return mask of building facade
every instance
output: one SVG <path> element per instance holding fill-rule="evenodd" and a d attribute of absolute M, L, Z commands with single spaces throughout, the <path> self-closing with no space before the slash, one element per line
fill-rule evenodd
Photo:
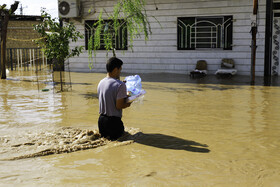
<path fill-rule="evenodd" d="M 209 74 L 214 74 L 216 70 L 220 68 L 222 58 L 232 58 L 239 75 L 250 75 L 251 69 L 251 40 L 252 42 L 251 28 L 253 9 L 253 0 L 159 0 L 147 0 L 146 8 L 152 30 L 152 34 L 146 43 L 143 37 L 134 40 L 133 52 L 130 48 L 117 48 L 116 55 L 124 61 L 123 72 L 134 73 L 172 73 L 187 74 L 194 69 L 198 60 L 206 60 Z M 88 24 L 98 19 L 99 12 L 103 7 L 108 13 L 112 12 L 112 8 L 116 1 L 108 0 L 99 1 L 81 0 L 80 3 L 82 10 L 79 18 L 70 19 L 81 33 L 85 33 L 85 38 L 70 45 L 82 45 L 86 46 L 89 39 L 88 34 L 92 31 Z M 266 22 L 267 10 L 267 0 L 259 0 L 258 13 L 256 19 L 258 29 L 257 38 L 256 64 L 255 69 L 256 76 L 263 76 L 265 71 Z M 70 58 L 69 61 L 71 71 L 94 72 L 104 72 L 107 58 L 112 56 L 112 53 L 107 54 L 106 50 L 98 50 L 95 58 L 93 59 L 94 65 L 93 69 L 89 69 L 88 64 L 89 64 L 88 51 L 85 49 L 83 53 L 78 57 Z M 274 66 L 274 74 L 278 74 L 279 70 L 279 66 L 273 62 Z M 276 27 L 273 32 L 278 32 Z"/>

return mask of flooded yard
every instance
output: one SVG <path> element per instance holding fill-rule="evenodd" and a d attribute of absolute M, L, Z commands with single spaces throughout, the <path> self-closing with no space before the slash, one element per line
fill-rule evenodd
<path fill-rule="evenodd" d="M 52 83 L 52 75 L 46 71 L 36 76 L 34 72 L 15 71 L 9 73 L 6 80 L 0 80 L 0 185 L 55 186 L 162 186 L 280 186 L 280 135 L 280 98 L 280 86 L 250 86 L 248 82 L 236 79 L 236 84 L 228 84 L 230 79 L 221 79 L 217 81 L 203 81 L 199 79 L 188 81 L 187 75 L 142 75 L 142 86 L 147 92 L 144 97 L 123 111 L 123 122 L 129 134 L 124 141 L 109 142 L 105 140 L 96 146 L 71 151 L 59 152 L 46 156 L 41 155 L 22 159 L 15 159 L 20 156 L 28 155 L 49 149 L 63 150 L 70 146 L 74 146 L 74 142 L 83 138 L 82 131 L 91 136 L 91 131 L 97 130 L 98 109 L 97 84 L 106 75 L 102 73 L 71 73 L 71 84 L 66 84 L 69 90 L 64 92 L 57 92 Z M 68 142 L 62 139 L 67 138 Z"/>

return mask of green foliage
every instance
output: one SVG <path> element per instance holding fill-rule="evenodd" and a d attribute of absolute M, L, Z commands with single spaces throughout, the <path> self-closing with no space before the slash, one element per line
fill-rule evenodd
<path fill-rule="evenodd" d="M 70 41 L 75 42 L 80 38 L 83 38 L 83 35 L 76 31 L 76 28 L 73 23 L 65 23 L 62 27 L 60 24 L 56 19 L 52 19 L 50 15 L 46 12 L 43 9 L 42 12 L 43 22 L 39 24 L 34 26 L 34 28 L 40 35 L 43 39 L 36 42 L 40 44 L 43 48 L 44 53 L 48 59 L 56 59 L 60 62 L 62 62 L 68 58 L 75 56 L 79 56 L 79 55 L 83 49 L 83 46 L 75 46 L 74 48 L 70 49 L 69 45 Z"/>
<path fill-rule="evenodd" d="M 113 42 L 113 39 L 121 26 L 124 24 L 127 29 L 128 33 L 128 37 L 130 38 L 129 46 L 133 51 L 133 42 L 135 38 L 140 38 L 143 33 L 146 41 L 149 39 L 149 35 L 152 34 L 150 25 L 147 16 L 145 8 L 145 0 L 119 0 L 113 9 L 113 13 L 110 14 L 106 13 L 106 16 L 109 20 L 113 20 L 111 24 L 104 24 L 103 15 L 103 11 L 100 12 L 98 21 L 93 25 L 94 31 L 94 35 L 89 40 L 88 46 L 88 50 L 89 58 L 92 58 L 92 49 L 94 52 L 94 56 L 96 56 L 96 50 L 100 48 L 100 42 L 103 38 L 105 44 L 105 48 L 107 52 L 112 51 L 115 57 L 115 50 Z M 125 22 L 120 22 L 121 19 Z M 123 33 L 122 36 L 126 36 Z"/>
<path fill-rule="evenodd" d="M 7 10 L 6 7 L 8 5 L 4 4 L 2 5 L 0 5 L 0 10 Z"/>

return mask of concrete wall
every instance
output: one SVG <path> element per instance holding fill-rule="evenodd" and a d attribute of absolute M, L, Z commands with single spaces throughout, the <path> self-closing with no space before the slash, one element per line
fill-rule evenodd
<path fill-rule="evenodd" d="M 251 23 L 250 16 L 253 11 L 253 0 L 157 0 L 147 0 L 147 13 L 150 17 L 150 21 L 153 33 L 149 41 L 145 43 L 143 38 L 135 40 L 134 45 L 134 53 L 129 49 L 125 51 L 117 51 L 117 57 L 121 58 L 124 62 L 123 71 L 131 73 L 165 72 L 187 74 L 194 69 L 195 65 L 198 60 L 207 60 L 209 73 L 212 74 L 220 67 L 221 58 L 231 58 L 235 60 L 238 74 L 243 75 L 250 75 L 251 61 L 251 36 L 250 32 L 251 28 Z M 211 49 L 181 50 L 177 50 L 177 17 L 184 17 L 210 16 L 232 15 L 234 20 L 233 25 L 233 50 Z M 112 12 L 112 7 L 116 1 L 105 0 L 96 2 L 89 0 L 82 0 L 83 9 L 83 13 L 80 20 L 71 20 L 76 24 L 77 28 L 81 33 L 85 33 L 84 26 L 84 20 L 92 20 L 97 19 L 100 9 L 103 8 L 108 12 Z M 264 66 L 265 20 L 265 0 L 259 0 L 259 7 L 257 43 L 256 70 L 256 76 L 263 76 Z M 98 51 L 96 59 L 93 59 L 94 63 L 94 67 L 91 71 L 88 67 L 88 55 L 86 50 L 80 56 L 69 59 L 71 71 L 100 72 L 105 72 L 106 51 Z M 85 45 L 85 40 L 83 39 L 71 45 Z M 160 26 L 152 16 L 154 16 L 160 22 Z M 87 13 L 91 7 L 94 13 Z M 113 55 L 109 52 L 109 57 Z"/>

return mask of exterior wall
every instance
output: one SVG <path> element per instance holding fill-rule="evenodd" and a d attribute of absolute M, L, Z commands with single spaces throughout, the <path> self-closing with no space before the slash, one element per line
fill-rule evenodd
<path fill-rule="evenodd" d="M 38 21 L 30 21 L 20 20 L 18 21 L 14 20 L 10 20 L 8 24 L 7 41 L 7 48 L 38 48 L 38 47 L 36 43 L 31 40 L 34 39 L 40 38 L 39 34 L 33 29 L 33 25 L 37 24 L 40 22 Z"/>
<path fill-rule="evenodd" d="M 153 33 L 149 40 L 145 43 L 143 38 L 134 41 L 133 53 L 130 49 L 126 51 L 117 51 L 117 56 L 124 61 L 123 72 L 134 73 L 167 72 L 174 73 L 187 74 L 195 68 L 195 65 L 198 60 L 206 60 L 208 64 L 208 70 L 209 74 L 213 74 L 220 66 L 221 58 L 231 58 L 235 60 L 237 70 L 239 75 L 250 75 L 251 65 L 251 32 L 251 21 L 250 16 L 253 11 L 253 0 L 159 0 L 147 0 L 147 15 L 155 17 L 161 24 L 160 26 L 155 19 L 151 17 L 150 21 Z M 184 17 L 209 16 L 222 16 L 225 15 L 232 15 L 234 20 L 233 25 L 233 50 L 211 49 L 181 50 L 177 50 L 177 17 Z M 259 7 L 257 43 L 256 68 L 256 76 L 263 76 L 264 68 L 264 54 L 265 32 L 265 0 L 259 0 Z M 105 72 L 106 51 L 98 51 L 96 59 L 93 59 L 94 63 L 94 67 L 91 71 L 88 67 L 89 60 L 86 50 L 81 56 L 69 59 L 71 71 L 100 72 Z M 90 20 L 97 19 L 101 7 L 105 8 L 107 12 L 112 11 L 112 6 L 117 1 L 112 1 L 106 0 L 95 2 L 88 0 L 83 0 L 82 3 L 84 12 L 81 20 L 77 21 L 73 20 L 81 33 L 84 33 L 84 20 Z M 71 45 L 85 45 L 84 38 Z M 94 8 L 94 13 L 90 14 L 88 12 L 89 8 Z M 113 55 L 109 53 L 109 57 Z"/>

